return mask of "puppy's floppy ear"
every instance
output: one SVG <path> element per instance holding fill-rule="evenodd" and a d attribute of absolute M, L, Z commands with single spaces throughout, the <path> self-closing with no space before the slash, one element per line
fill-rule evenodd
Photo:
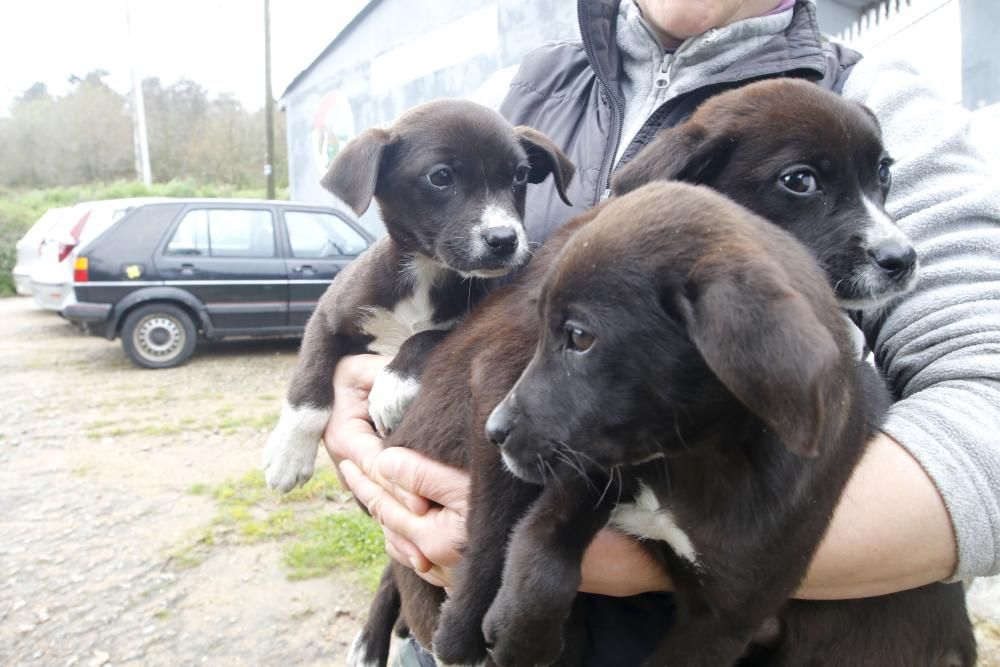
<path fill-rule="evenodd" d="M 536 184 L 542 182 L 551 172 L 560 198 L 568 205 L 572 205 L 566 194 L 566 190 L 569 186 L 575 174 L 575 166 L 555 144 L 544 134 L 530 127 L 524 126 L 516 126 L 515 131 L 521 145 L 527 153 L 530 165 L 529 182 Z"/>
<path fill-rule="evenodd" d="M 375 191 L 381 162 L 384 150 L 392 141 L 391 136 L 387 131 L 380 128 L 371 128 L 349 142 L 335 157 L 325 176 L 321 180 L 321 185 L 346 203 L 360 216 L 367 210 Z"/>
<path fill-rule="evenodd" d="M 699 125 L 689 122 L 661 132 L 629 162 L 616 171 L 611 182 L 612 193 L 617 196 L 624 194 L 656 180 L 672 180 L 688 182 L 694 184 L 709 184 L 727 163 L 735 144 L 735 139 L 722 135 L 710 135 Z"/>
<path fill-rule="evenodd" d="M 775 281 L 774 269 L 744 266 L 715 277 L 706 284 L 688 282 L 683 290 L 673 289 L 661 299 L 685 320 L 689 335 L 711 370 L 732 394 L 771 429 L 791 452 L 807 457 L 816 456 L 829 419 L 838 420 L 840 412 L 840 351 L 832 335 L 820 322 L 805 297 Z"/>

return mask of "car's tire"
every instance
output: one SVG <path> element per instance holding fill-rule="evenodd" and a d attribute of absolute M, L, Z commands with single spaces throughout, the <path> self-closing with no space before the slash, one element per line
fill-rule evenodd
<path fill-rule="evenodd" d="M 122 326 L 121 333 L 122 344 L 129 357 L 138 365 L 153 369 L 169 368 L 181 365 L 191 357 L 197 340 L 197 331 L 191 317 L 182 308 L 166 303 L 154 303 L 138 307 L 128 314 Z"/>

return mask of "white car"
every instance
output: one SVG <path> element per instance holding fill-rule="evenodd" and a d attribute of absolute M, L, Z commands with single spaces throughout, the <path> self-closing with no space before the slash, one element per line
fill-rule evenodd
<path fill-rule="evenodd" d="M 106 230 L 116 221 L 138 205 L 165 200 L 162 198 L 130 198 L 126 199 L 105 200 L 81 203 L 73 207 L 55 224 L 46 232 L 39 248 L 39 256 L 31 271 L 31 291 L 37 305 L 45 309 L 61 312 L 66 305 L 74 302 L 73 285 L 74 263 L 79 250 Z"/>
<path fill-rule="evenodd" d="M 32 270 L 39 257 L 41 244 L 47 232 L 63 218 L 70 209 L 66 207 L 57 207 L 49 209 L 39 218 L 16 244 L 16 263 L 12 271 L 17 294 L 28 296 L 32 294 L 31 275 Z"/>

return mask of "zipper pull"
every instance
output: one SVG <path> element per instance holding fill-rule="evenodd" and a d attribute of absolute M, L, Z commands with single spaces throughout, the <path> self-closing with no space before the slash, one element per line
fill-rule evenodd
<path fill-rule="evenodd" d="M 664 54 L 654 82 L 655 87 L 663 89 L 669 85 L 669 77 L 670 61 L 673 54 Z"/>

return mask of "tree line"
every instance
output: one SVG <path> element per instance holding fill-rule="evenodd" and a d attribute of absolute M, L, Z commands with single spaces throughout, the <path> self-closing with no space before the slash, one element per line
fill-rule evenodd
<path fill-rule="evenodd" d="M 0 188 L 38 188 L 135 179 L 131 99 L 109 87 L 104 80 L 106 72 L 99 70 L 71 80 L 71 91 L 61 96 L 52 95 L 43 82 L 34 84 L 12 102 L 9 116 L 0 118 Z M 230 94 L 212 96 L 196 82 L 183 79 L 168 85 L 153 76 L 142 81 L 152 176 L 157 183 L 175 180 L 229 184 L 241 189 L 265 186 L 266 143 L 264 110 L 249 111 Z M 275 114 L 275 177 L 278 188 L 287 185 L 287 165 L 283 114 Z"/>

